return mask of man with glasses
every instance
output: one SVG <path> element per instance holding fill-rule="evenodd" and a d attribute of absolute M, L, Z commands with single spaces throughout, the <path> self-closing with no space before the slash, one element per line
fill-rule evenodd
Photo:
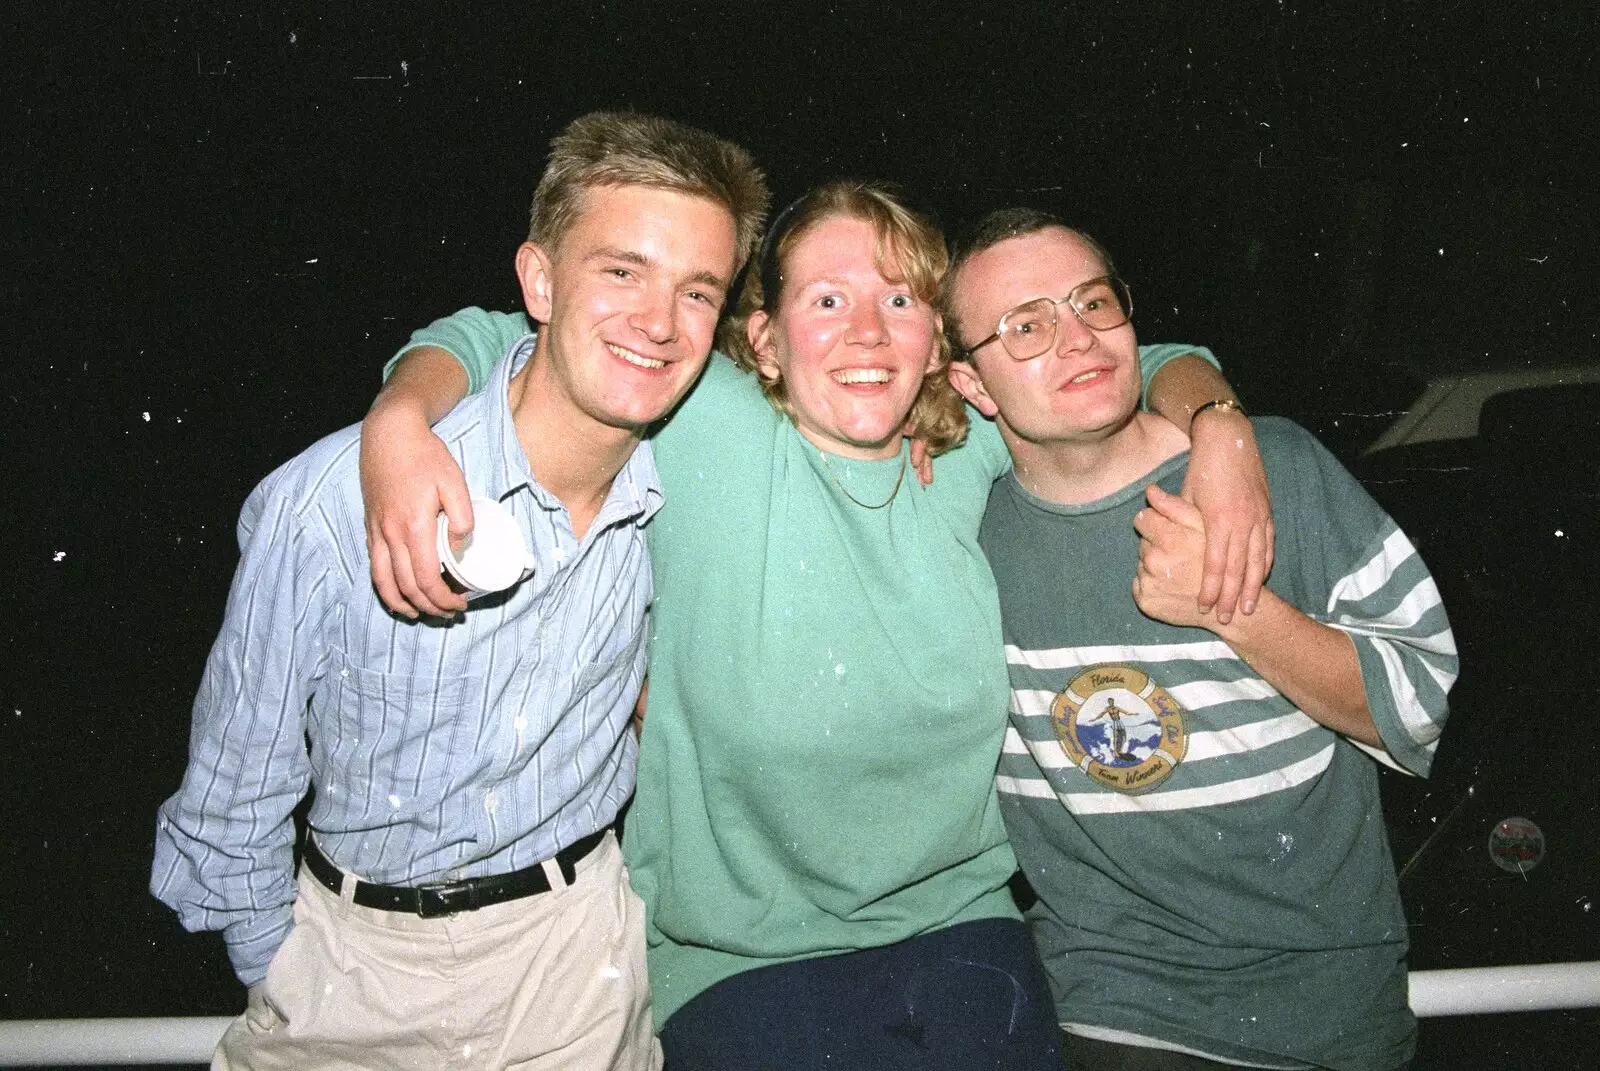
<path fill-rule="evenodd" d="M 1406 928 L 1380 810 L 1375 760 L 1419 775 L 1428 772 L 1457 670 L 1455 644 L 1436 588 L 1411 544 L 1346 471 L 1303 429 L 1276 417 L 1253 421 L 1271 490 L 1278 537 L 1274 570 L 1255 613 L 1225 622 L 1196 608 L 1205 525 L 1177 494 L 1189 461 L 1187 435 L 1137 406 L 1139 381 L 1131 295 L 1096 242 L 1038 211 L 1009 210 L 989 215 L 958 248 L 945 288 L 945 322 L 958 356 L 950 375 L 967 400 L 996 422 L 1016 464 L 991 495 L 981 537 L 999 584 L 1012 687 L 1012 723 L 998 773 L 1001 805 L 1019 862 L 1040 898 L 1028 916 L 1054 991 L 1068 1065 L 1113 1068 L 1398 1068 L 1412 1057 L 1416 1024 L 1407 1006 Z"/>

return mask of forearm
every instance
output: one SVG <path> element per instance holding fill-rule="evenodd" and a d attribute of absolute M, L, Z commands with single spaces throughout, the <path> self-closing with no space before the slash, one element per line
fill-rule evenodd
<path fill-rule="evenodd" d="M 458 544 L 473 529 L 470 495 L 459 465 L 432 429 L 465 395 L 471 384 L 468 375 L 451 351 L 427 343 L 403 351 L 361 428 L 360 472 L 373 585 L 384 603 L 393 612 L 412 618 L 422 614 L 446 619 L 466 607 L 465 600 L 442 581 L 436 547 L 436 518 L 441 510 L 448 516 L 450 539 Z"/>
<path fill-rule="evenodd" d="M 420 419 L 430 426 L 441 419 L 468 393 L 469 385 L 466 373 L 459 361 L 448 351 L 436 346 L 424 345 L 408 350 L 397 364 L 371 407 L 367 420 L 381 422 L 398 417 Z"/>
<path fill-rule="evenodd" d="M 292 852 L 294 828 L 288 815 L 262 835 L 233 814 L 207 814 L 182 793 L 161 807 L 150 891 L 177 912 L 180 923 L 189 931 L 223 930 L 230 958 L 238 977 L 247 986 L 261 980 L 273 955 L 292 926 L 292 907 L 295 895 Z M 269 799 L 256 808 L 257 813 L 276 807 L 277 801 Z"/>
<path fill-rule="evenodd" d="M 319 465 L 291 463 L 255 488 L 240 517 L 240 558 L 220 632 L 208 655 L 193 709 L 189 760 L 182 786 L 159 808 L 150 891 L 174 909 L 187 930 L 224 930 L 235 969 L 246 985 L 257 981 L 290 927 L 295 896 L 293 812 L 310 785 L 310 762 L 305 745 L 308 703 L 326 666 L 325 626 L 346 591 L 334 551 L 323 541 L 324 530 L 306 523 L 294 507 L 301 499 L 305 474 L 323 472 Z"/>
<path fill-rule="evenodd" d="M 1195 412 L 1208 402 L 1219 400 L 1237 401 L 1237 397 L 1226 379 L 1218 369 L 1198 355 L 1188 354 L 1173 359 L 1162 365 L 1151 380 L 1147 393 L 1147 408 L 1163 417 L 1185 432 L 1189 431 Z"/>
<path fill-rule="evenodd" d="M 1349 635 L 1312 619 L 1268 590 L 1264 590 L 1255 614 L 1236 617 L 1226 625 L 1212 623 L 1209 627 L 1271 685 L 1313 719 L 1332 730 L 1375 747 L 1384 746 L 1367 703 L 1357 653 Z"/>
<path fill-rule="evenodd" d="M 1271 566 L 1274 551 L 1273 510 L 1253 425 L 1237 406 L 1226 407 L 1207 403 L 1236 400 L 1233 390 L 1215 366 L 1197 351 L 1171 357 L 1151 375 L 1146 393 L 1147 407 L 1189 435 L 1192 456 L 1183 491 L 1184 497 L 1199 507 L 1208 533 L 1203 581 L 1198 595 L 1200 607 L 1227 624 L 1236 608 L 1252 615 Z"/>
<path fill-rule="evenodd" d="M 302 723 L 294 718 L 255 717 L 252 711 L 236 705 L 206 715 L 199 710 L 207 694 L 222 690 L 203 688 L 197 716 L 206 724 L 193 738 L 191 764 L 181 790 L 160 807 L 150 890 L 177 913 L 183 926 L 190 931 L 223 930 L 234 969 L 246 986 L 258 981 L 291 926 L 295 895 L 292 811 L 305 793 L 309 778 Z M 214 682 L 229 690 L 239 677 Z M 243 735 L 228 732 L 229 724 L 244 727 Z"/>

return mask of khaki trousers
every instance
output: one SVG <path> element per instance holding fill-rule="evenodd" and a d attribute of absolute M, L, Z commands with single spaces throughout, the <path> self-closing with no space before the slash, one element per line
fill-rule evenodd
<path fill-rule="evenodd" d="M 661 1052 L 652 1032 L 643 935 L 643 905 L 631 889 L 614 834 L 609 834 L 577 867 L 576 880 L 568 887 L 554 863 L 546 864 L 552 891 L 433 920 L 354 905 L 354 879 L 345 876 L 343 894 L 333 894 L 302 868 L 292 928 L 250 1007 L 227 1030 L 212 1061 L 213 1071 L 316 1071 L 320 1069 L 574 1069 L 660 1071 Z"/>

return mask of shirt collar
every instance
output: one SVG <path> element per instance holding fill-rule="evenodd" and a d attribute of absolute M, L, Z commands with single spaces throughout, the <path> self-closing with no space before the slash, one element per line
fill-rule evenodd
<path fill-rule="evenodd" d="M 500 501 L 525 486 L 540 507 L 549 511 L 565 510 L 565 505 L 535 479 L 514 425 L 509 402 L 509 380 L 528 362 L 536 346 L 536 330 L 513 342 L 491 372 L 485 391 L 485 431 L 497 456 L 488 468 L 484 493 Z M 649 442 L 640 443 L 618 474 L 594 523 L 601 527 L 629 519 L 642 526 L 662 505 L 664 498 Z"/>

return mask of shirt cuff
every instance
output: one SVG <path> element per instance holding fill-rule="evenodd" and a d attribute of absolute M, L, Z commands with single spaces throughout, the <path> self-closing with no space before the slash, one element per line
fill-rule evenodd
<path fill-rule="evenodd" d="M 293 905 L 287 904 L 281 907 L 258 913 L 247 920 L 226 927 L 225 936 L 229 957 L 236 975 L 247 988 L 265 979 L 268 966 L 293 926 Z"/>

